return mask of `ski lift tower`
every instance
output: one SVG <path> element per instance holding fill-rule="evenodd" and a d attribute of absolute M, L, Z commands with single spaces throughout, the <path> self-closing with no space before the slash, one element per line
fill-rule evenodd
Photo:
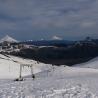
<path fill-rule="evenodd" d="M 31 75 L 34 80 L 35 76 L 33 70 L 33 64 L 25 64 L 21 62 L 15 61 L 13 62 L 15 62 L 19 64 L 20 64 L 20 65 L 19 78 L 15 80 L 20 81 L 24 80 L 23 79 L 22 74 L 22 70 L 25 66 L 30 68 L 31 72 Z"/>
<path fill-rule="evenodd" d="M 6 56 L 9 57 L 10 60 L 12 61 L 19 64 L 20 66 L 19 66 L 20 71 L 19 71 L 19 78 L 18 79 L 16 79 L 16 81 L 22 81 L 23 80 L 23 77 L 22 77 L 22 69 L 23 69 L 23 67 L 27 66 L 26 67 L 29 67 L 31 71 L 31 75 L 33 79 L 35 79 L 35 75 L 33 70 L 33 66 L 34 64 L 31 63 L 28 63 L 26 62 L 25 64 L 24 62 L 21 61 L 21 62 L 17 60 L 14 60 L 14 59 L 10 58 L 10 56 L 7 55 L 5 55 Z M 36 63 L 35 64 L 36 64 Z"/>

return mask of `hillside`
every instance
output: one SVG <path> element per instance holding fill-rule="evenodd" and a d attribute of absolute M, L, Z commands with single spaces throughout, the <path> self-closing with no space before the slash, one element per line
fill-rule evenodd
<path fill-rule="evenodd" d="M 36 60 L 44 63 L 58 65 L 66 65 L 73 66 L 71 65 L 82 63 L 87 61 L 98 56 L 98 45 L 91 42 L 89 43 L 84 42 L 86 43 L 80 43 L 82 44 L 78 43 L 80 44 L 77 43 L 73 45 L 70 45 L 65 47 L 63 46 L 64 47 L 50 46 L 52 47 L 46 46 L 34 47 L 27 49 L 22 49 L 18 52 L 11 52 L 10 54 L 23 57 Z"/>

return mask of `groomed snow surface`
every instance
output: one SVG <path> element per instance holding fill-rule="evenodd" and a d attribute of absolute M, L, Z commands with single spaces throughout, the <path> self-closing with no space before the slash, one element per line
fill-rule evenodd
<path fill-rule="evenodd" d="M 86 63 L 78 65 L 75 65 L 75 67 L 69 67 L 64 65 L 57 67 L 58 66 L 53 66 L 49 64 L 44 64 L 39 62 L 39 63 L 33 60 L 25 59 L 17 57 L 11 56 L 7 56 L 0 54 L 0 98 L 98 98 L 98 71 L 97 67 L 98 63 L 98 59 L 96 58 Z M 31 72 L 29 67 L 24 67 L 22 71 L 22 76 L 24 77 L 24 81 L 15 81 L 13 80 L 19 77 L 20 65 L 21 64 L 32 64 L 33 66 L 33 73 L 35 74 L 35 78 L 34 81 L 31 77 Z M 79 68 L 82 67 L 84 68 Z"/>

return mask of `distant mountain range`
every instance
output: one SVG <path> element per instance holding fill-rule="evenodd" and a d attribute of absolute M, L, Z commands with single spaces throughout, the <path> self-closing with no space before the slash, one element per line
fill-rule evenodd
<path fill-rule="evenodd" d="M 22 42 L 22 43 L 30 45 L 33 44 L 31 45 L 42 46 L 53 46 L 58 45 L 56 46 L 61 45 L 66 45 L 64 46 L 71 44 L 75 43 L 74 42 L 74 41 L 60 40 L 41 40 L 39 41 L 28 41 Z"/>
<path fill-rule="evenodd" d="M 92 43 L 92 42 L 98 44 L 98 39 L 93 39 L 89 37 L 86 37 L 86 39 L 79 41 L 73 41 L 61 39 L 57 39 L 57 35 L 56 37 L 55 35 L 56 39 L 48 40 L 39 40 L 35 41 L 31 40 L 23 41 L 20 42 L 17 40 L 8 35 L 6 35 L 6 36 L 0 39 L 0 43 L 1 43 L 5 41 L 12 43 L 18 43 L 16 42 L 23 44 L 31 45 L 42 46 L 60 46 L 58 47 L 62 46 L 61 47 L 63 46 L 72 45 L 76 43 L 85 43 L 85 42 L 89 43 L 87 42 Z"/>

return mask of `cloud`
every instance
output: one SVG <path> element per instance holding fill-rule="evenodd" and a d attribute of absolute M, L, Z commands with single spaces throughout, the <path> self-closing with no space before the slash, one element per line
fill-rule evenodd
<path fill-rule="evenodd" d="M 96 24 L 97 23 L 93 21 L 89 21 L 87 22 L 83 22 L 81 23 L 81 27 L 86 28 L 91 28 L 95 26 Z"/>
<path fill-rule="evenodd" d="M 93 34 L 94 31 L 97 36 L 97 31 L 98 29 L 96 25 L 98 25 L 98 1 L 96 0 L 1 0 L 0 3 L 0 33 L 1 31 L 3 35 L 4 34 L 8 32 L 21 39 L 24 37 L 25 38 L 31 38 L 30 34 L 31 36 L 32 34 L 32 38 L 39 39 L 43 37 L 45 38 L 45 37 L 49 38 L 49 37 L 54 35 L 58 35 L 62 36 L 66 38 L 70 38 L 89 35 L 89 34 Z M 42 34 L 42 36 L 37 36 L 38 33 Z M 44 35 L 45 32 L 48 32 L 47 36 Z M 23 36 L 19 36 L 23 34 L 25 35 Z M 29 36 L 28 34 L 29 32 Z M 42 32 L 44 33 L 41 33 Z"/>

